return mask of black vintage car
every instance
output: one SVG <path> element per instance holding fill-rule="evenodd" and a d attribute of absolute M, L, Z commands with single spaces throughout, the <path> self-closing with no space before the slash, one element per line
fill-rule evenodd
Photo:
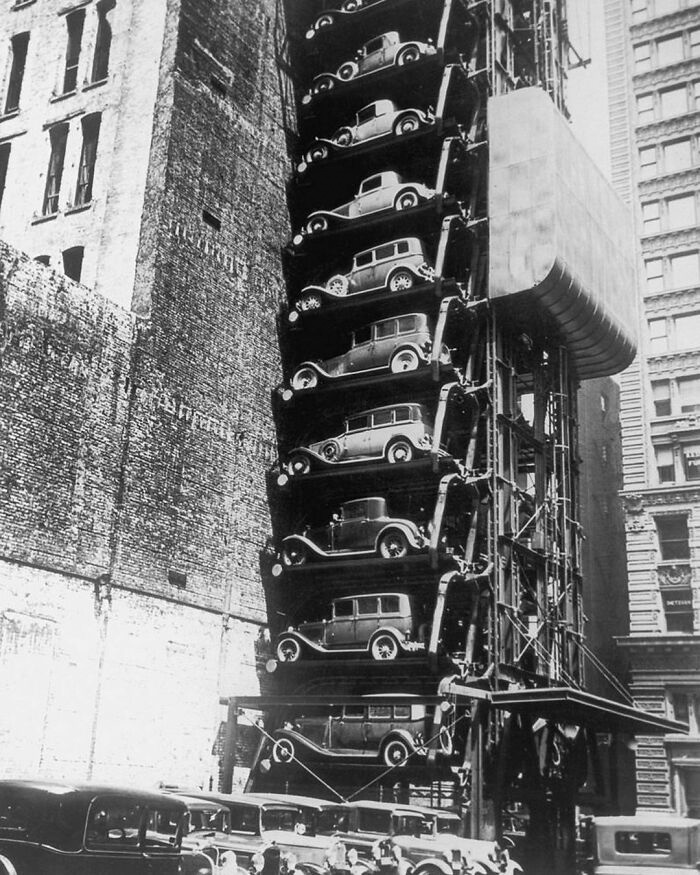
<path fill-rule="evenodd" d="M 142 875 L 212 875 L 212 862 L 200 853 L 180 851 L 188 808 L 182 801 L 162 794 L 114 787 L 6 780 L 0 782 L 0 875 Z"/>

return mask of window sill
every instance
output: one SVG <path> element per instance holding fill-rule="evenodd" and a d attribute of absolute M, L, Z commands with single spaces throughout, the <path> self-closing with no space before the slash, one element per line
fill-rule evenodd
<path fill-rule="evenodd" d="M 97 88 L 103 85 L 108 82 L 109 77 L 108 76 L 101 79 L 90 82 L 84 83 L 82 90 L 87 91 Z"/>
<path fill-rule="evenodd" d="M 59 211 L 44 215 L 36 215 L 32 218 L 31 223 L 33 225 L 39 224 L 56 219 L 59 214 Z"/>
<path fill-rule="evenodd" d="M 1 115 L 0 116 L 0 123 L 4 121 L 12 119 L 18 117 L 20 113 L 20 108 L 18 107 L 11 110 Z"/>
<path fill-rule="evenodd" d="M 15 2 L 11 8 L 11 11 L 15 11 L 31 5 L 37 0 L 15 0 Z"/>
<path fill-rule="evenodd" d="M 56 103 L 73 96 L 77 93 L 77 89 L 72 90 L 61 94 L 53 95 L 50 99 L 49 103 Z"/>
<path fill-rule="evenodd" d="M 91 210 L 94 202 L 95 201 L 91 200 L 83 204 L 67 207 L 64 212 L 66 216 Z"/>

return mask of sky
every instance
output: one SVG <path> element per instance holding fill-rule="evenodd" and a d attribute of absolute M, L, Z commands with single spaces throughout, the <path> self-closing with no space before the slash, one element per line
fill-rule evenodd
<path fill-rule="evenodd" d="M 606 176 L 610 178 L 609 139 L 605 53 L 605 39 L 603 15 L 603 0 L 568 0 L 567 6 L 570 41 L 583 58 L 590 58 L 590 63 L 585 69 L 569 70 L 568 105 L 572 118 L 572 124 L 578 137 Z"/>

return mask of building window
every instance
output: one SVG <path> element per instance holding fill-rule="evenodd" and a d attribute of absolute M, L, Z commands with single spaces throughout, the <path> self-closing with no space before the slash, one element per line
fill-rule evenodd
<path fill-rule="evenodd" d="M 84 205 L 91 201 L 92 195 L 95 165 L 101 117 L 99 112 L 82 118 L 82 129 L 83 139 L 76 192 L 75 205 Z"/>
<path fill-rule="evenodd" d="M 650 43 L 647 42 L 633 46 L 634 70 L 635 74 L 645 72 L 651 69 L 651 58 Z"/>
<path fill-rule="evenodd" d="M 700 480 L 700 444 L 697 443 L 693 444 L 681 444 L 681 453 L 683 465 L 684 476 L 686 481 L 696 481 Z"/>
<path fill-rule="evenodd" d="M 84 247 L 80 246 L 76 246 L 63 251 L 62 255 L 63 261 L 63 268 L 65 275 L 76 282 L 80 281 L 81 275 L 84 252 Z"/>
<path fill-rule="evenodd" d="M 671 415 L 671 405 L 670 380 L 652 381 L 652 394 L 656 416 L 667 416 Z"/>
<path fill-rule="evenodd" d="M 85 14 L 85 9 L 80 9 L 66 16 L 67 32 L 67 43 L 63 84 L 63 93 L 67 93 L 75 90 L 77 86 L 78 68 Z"/>
<path fill-rule="evenodd" d="M 688 227 L 696 225 L 696 215 L 695 194 L 689 194 L 671 198 L 667 201 L 668 219 L 668 228 L 673 229 Z"/>
<path fill-rule="evenodd" d="M 653 94 L 645 94 L 637 97 L 636 106 L 637 104 L 637 116 L 639 124 L 648 124 L 654 121 L 654 111 Z"/>
<path fill-rule="evenodd" d="M 658 258 L 646 260 L 645 263 L 646 285 L 647 292 L 651 294 L 663 291 L 664 287 L 662 264 L 662 260 Z"/>
<path fill-rule="evenodd" d="M 690 139 L 682 139 L 673 142 L 664 144 L 663 148 L 664 156 L 664 169 L 666 173 L 673 172 L 689 168 L 691 165 L 691 148 Z"/>
<path fill-rule="evenodd" d="M 658 481 L 660 483 L 665 483 L 674 482 L 675 478 L 673 451 L 671 447 L 657 447 L 654 448 Z"/>
<path fill-rule="evenodd" d="M 671 280 L 671 288 L 683 288 L 697 285 L 700 281 L 700 263 L 698 251 L 670 256 Z"/>
<path fill-rule="evenodd" d="M 5 189 L 8 169 L 11 146 L 9 143 L 0 144 L 0 207 L 1 209 Z"/>
<path fill-rule="evenodd" d="M 59 205 L 59 198 L 68 130 L 68 125 L 65 123 L 55 126 L 49 130 L 51 149 L 47 175 L 42 213 L 45 215 L 57 213 Z"/>
<path fill-rule="evenodd" d="M 29 33 L 25 32 L 14 36 L 11 40 L 11 52 L 12 58 L 6 98 L 4 112 L 9 113 L 17 110 L 19 106 L 26 61 L 29 38 Z"/>
<path fill-rule="evenodd" d="M 690 32 L 689 37 L 690 49 L 690 53 L 691 57 L 696 57 L 700 56 L 700 29 L 695 29 Z"/>
<path fill-rule="evenodd" d="M 692 377 L 684 377 L 678 379 L 678 391 L 680 403 L 680 409 L 682 413 L 700 413 L 700 376 L 694 376 Z"/>
<path fill-rule="evenodd" d="M 658 40 L 656 44 L 657 52 L 657 66 L 664 66 L 677 63 L 683 60 L 683 37 L 679 34 L 674 36 Z"/>
<path fill-rule="evenodd" d="M 660 92 L 661 118 L 667 118 L 685 113 L 687 110 L 687 94 L 685 85 L 668 89 Z"/>
<path fill-rule="evenodd" d="M 639 150 L 640 164 L 640 176 L 645 179 L 655 176 L 657 172 L 657 164 L 656 149 L 653 145 L 652 147 L 647 147 Z"/>
<path fill-rule="evenodd" d="M 672 515 L 656 517 L 655 522 L 657 530 L 658 547 L 662 561 L 667 561 L 683 559 L 690 559 L 688 524 L 688 518 L 686 514 L 674 514 Z"/>
<path fill-rule="evenodd" d="M 639 23 L 647 20 L 648 12 L 647 0 L 631 0 L 632 20 L 634 24 Z"/>
<path fill-rule="evenodd" d="M 693 84 L 693 109 L 697 111 L 700 107 L 700 81 L 695 81 Z"/>
<path fill-rule="evenodd" d="M 650 348 L 650 353 L 655 354 L 662 353 L 668 351 L 668 336 L 666 319 L 653 319 L 648 321 L 648 325 Z"/>
<path fill-rule="evenodd" d="M 675 339 L 674 348 L 678 350 L 696 348 L 698 344 L 698 339 L 700 336 L 700 313 L 695 313 L 687 315 L 676 317 L 674 324 L 675 330 Z"/>
<path fill-rule="evenodd" d="M 642 205 L 643 230 L 644 234 L 651 234 L 660 231 L 660 216 L 659 201 L 653 201 Z"/>
<path fill-rule="evenodd" d="M 91 76 L 91 81 L 94 82 L 100 81 L 106 78 L 108 74 L 112 35 L 112 29 L 107 17 L 108 12 L 113 8 L 114 3 L 103 2 L 99 4 L 97 8 L 98 22 L 93 62 Z"/>

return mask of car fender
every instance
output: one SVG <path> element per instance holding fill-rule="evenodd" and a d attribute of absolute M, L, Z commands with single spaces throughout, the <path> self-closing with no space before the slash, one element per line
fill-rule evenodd
<path fill-rule="evenodd" d="M 294 373 L 295 373 L 303 368 L 308 368 L 313 370 L 325 379 L 333 379 L 333 377 L 327 370 L 323 368 L 319 362 L 311 361 L 303 361 L 294 368 Z"/>
<path fill-rule="evenodd" d="M 375 551 L 378 547 L 379 541 L 385 532 L 394 529 L 400 530 L 406 537 L 410 546 L 417 550 L 422 549 L 426 546 L 426 542 L 411 522 L 398 520 L 387 523 L 380 531 L 375 540 Z"/>
<path fill-rule="evenodd" d="M 418 344 L 414 342 L 406 342 L 398 345 L 395 348 L 392 352 L 392 356 L 404 350 L 411 350 L 416 352 L 421 360 L 426 364 L 430 362 L 430 352 L 426 353 L 424 349 Z M 410 269 L 415 275 L 421 279 L 423 279 L 420 273 L 416 271 L 412 266 Z"/>
<path fill-rule="evenodd" d="M 288 460 L 293 454 L 297 453 L 306 455 L 310 459 L 322 465 L 334 465 L 339 463 L 330 461 L 329 461 L 317 452 L 307 447 L 295 447 L 288 455 Z M 322 443 L 326 443 L 331 440 L 335 440 L 334 438 L 330 438 Z M 289 462 L 286 462 L 285 468 L 289 469 Z"/>
<path fill-rule="evenodd" d="M 294 629 L 291 629 L 279 634 L 278 638 L 289 637 L 293 638 L 306 647 L 318 653 L 327 653 L 328 649 L 316 641 L 311 640 L 306 636 Z"/>
<path fill-rule="evenodd" d="M 421 860 L 415 866 L 413 870 L 413 875 L 422 875 L 423 872 L 436 868 L 440 870 L 445 875 L 454 875 L 452 868 L 445 860 L 439 857 L 429 857 Z"/>
<path fill-rule="evenodd" d="M 424 111 L 418 108 L 407 108 L 396 112 L 393 122 L 394 125 L 403 119 L 406 115 L 417 115 L 421 124 L 429 125 L 434 123 L 434 118 L 430 116 Z"/>
<path fill-rule="evenodd" d="M 383 455 L 385 456 L 388 448 L 394 441 L 401 439 L 408 441 L 418 453 L 426 453 L 430 452 L 432 442 L 430 439 L 427 445 L 422 445 L 411 435 L 403 433 L 394 434 L 386 440 L 383 450 Z"/>
<path fill-rule="evenodd" d="M 331 555 L 325 551 L 314 542 L 305 536 L 300 534 L 293 534 L 284 538 L 282 542 L 283 545 L 296 542 L 304 545 L 310 551 L 317 556 L 326 557 Z"/>
<path fill-rule="evenodd" d="M 381 745 L 382 745 L 394 738 L 398 738 L 405 742 L 413 752 L 418 751 L 421 746 L 417 744 L 415 738 L 407 731 L 403 729 L 393 729 L 384 735 L 381 740 Z"/>

